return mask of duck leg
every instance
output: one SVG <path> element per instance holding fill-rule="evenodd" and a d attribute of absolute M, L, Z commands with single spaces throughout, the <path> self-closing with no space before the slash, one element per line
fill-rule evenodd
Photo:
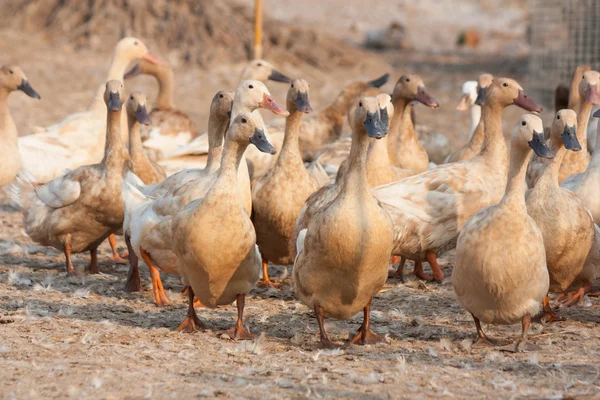
<path fill-rule="evenodd" d="M 406 261 L 406 257 L 393 256 L 391 261 L 391 265 L 393 269 L 393 265 L 397 264 L 398 266 L 395 271 L 391 272 L 391 270 L 388 274 L 388 278 L 395 279 L 400 279 L 401 282 L 404 282 L 404 266 Z"/>
<path fill-rule="evenodd" d="M 320 338 L 321 346 L 325 348 L 333 349 L 338 348 L 343 346 L 330 340 L 324 326 L 324 310 L 322 307 L 315 303 L 314 310 L 319 328 L 320 332 Z"/>
<path fill-rule="evenodd" d="M 520 339 L 516 341 L 516 343 L 505 346 L 498 348 L 502 351 L 517 352 L 531 351 L 542 350 L 539 346 L 529 343 L 527 343 L 528 333 L 531 323 L 531 314 L 527 314 L 522 317 L 522 335 Z"/>
<path fill-rule="evenodd" d="M 268 274 L 268 261 L 265 257 L 261 258 L 263 259 L 262 266 L 263 276 L 258 285 L 261 286 L 267 287 L 271 286 L 272 287 L 276 287 L 280 286 L 280 283 L 276 283 L 271 281 Z"/>
<path fill-rule="evenodd" d="M 201 303 L 199 299 L 195 298 L 194 301 L 194 307 L 197 308 L 206 308 L 206 306 L 205 305 Z M 188 286 L 187 284 L 183 289 L 181 293 L 184 295 L 188 295 L 190 288 L 189 284 Z"/>
<path fill-rule="evenodd" d="M 587 280 L 584 280 L 581 287 L 578 290 L 566 293 L 561 294 L 559 297 L 560 308 L 571 306 L 577 303 L 582 303 L 585 296 L 590 294 L 592 289 L 591 282 Z"/>
<path fill-rule="evenodd" d="M 127 263 L 127 260 L 123 259 L 129 255 L 127 254 L 122 255 L 124 256 L 120 256 L 118 252 L 116 240 L 116 235 L 112 234 L 108 237 L 108 241 L 113 253 L 110 259 L 110 261 L 112 261 L 116 263 L 123 264 Z"/>
<path fill-rule="evenodd" d="M 99 272 L 98 265 L 97 252 L 97 248 L 95 248 L 90 250 L 90 254 L 91 258 L 90 263 L 88 266 L 88 269 L 89 273 L 94 274 L 98 274 Z"/>
<path fill-rule="evenodd" d="M 481 326 L 480 320 L 473 314 L 471 313 L 473 319 L 475 323 L 476 328 L 478 337 L 477 341 L 475 342 L 476 344 L 489 345 L 494 345 L 495 341 L 491 339 L 486 335 Z"/>
<path fill-rule="evenodd" d="M 151 277 L 155 302 L 156 305 L 161 307 L 165 305 L 171 305 L 172 303 L 168 297 L 163 287 L 159 271 L 156 267 L 151 260 L 150 255 L 142 248 L 140 248 L 140 253 L 143 260 L 145 262 L 149 269 Z"/>
<path fill-rule="evenodd" d="M 70 240 L 69 240 L 65 243 L 64 248 L 64 253 L 66 258 L 66 262 L 67 274 L 71 275 L 75 275 L 75 270 L 72 262 L 71 253 L 71 247 Z"/>
<path fill-rule="evenodd" d="M 187 333 L 191 333 L 198 330 L 206 328 L 204 323 L 199 319 L 195 311 L 194 306 L 194 299 L 195 295 L 191 287 L 189 287 L 188 294 L 188 311 L 186 319 L 180 324 L 176 331 L 182 331 Z"/>
<path fill-rule="evenodd" d="M 541 319 L 542 323 L 548 323 L 564 321 L 566 320 L 565 318 L 560 316 L 553 311 L 549 304 L 549 299 L 547 294 L 543 301 L 543 311 Z"/>
<path fill-rule="evenodd" d="M 369 344 L 373 344 L 386 342 L 385 338 L 381 336 L 377 335 L 371 330 L 370 325 L 370 317 L 371 299 L 364 309 L 364 313 L 363 322 L 356 335 L 347 343 L 345 347 L 349 346 L 356 343 L 363 345 Z"/>
<path fill-rule="evenodd" d="M 428 251 L 426 254 L 427 261 L 428 261 L 431 267 L 433 275 L 434 280 L 439 283 L 443 282 L 444 278 L 444 273 L 439 266 L 437 261 L 437 257 L 436 253 L 432 251 Z"/>
<path fill-rule="evenodd" d="M 245 294 L 238 294 L 236 300 L 237 310 L 238 314 L 236 323 L 234 327 L 224 332 L 229 335 L 231 339 L 236 340 L 247 340 L 254 339 L 255 335 L 246 330 L 243 325 L 243 313 L 245 305 Z"/>
<path fill-rule="evenodd" d="M 142 289 L 141 279 L 139 271 L 139 260 L 137 256 L 133 250 L 129 236 L 125 235 L 125 239 L 128 249 L 128 254 L 130 267 L 129 267 L 127 279 L 124 290 L 126 292 L 140 292 Z"/>

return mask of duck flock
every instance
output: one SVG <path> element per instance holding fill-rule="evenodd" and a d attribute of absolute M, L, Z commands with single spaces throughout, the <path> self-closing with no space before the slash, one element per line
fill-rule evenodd
<path fill-rule="evenodd" d="M 383 342 L 370 326 L 371 301 L 389 279 L 403 279 L 406 259 L 414 261 L 414 274 L 420 279 L 442 282 L 445 276 L 436 259 L 453 248 L 457 250 L 451 280 L 458 301 L 473 317 L 479 344 L 495 346 L 480 324 L 522 324 L 522 336 L 514 343 L 500 348 L 507 351 L 536 350 L 527 335 L 533 318 L 546 322 L 565 320 L 557 313 L 561 307 L 576 305 L 592 293 L 592 283 L 600 274 L 600 230 L 594 222 L 600 220 L 600 152 L 588 144 L 588 124 L 593 106 L 600 104 L 599 73 L 587 67 L 576 68 L 564 107 L 558 107 L 551 126 L 545 129 L 538 114 L 542 109 L 515 80 L 486 74 L 464 84 L 458 109 L 472 111 L 468 142 L 439 165 L 432 164 L 415 134 L 413 108 L 416 101 L 435 109 L 438 105 L 418 75 L 402 75 L 390 95 L 380 89 L 390 76 L 349 84 L 329 105 L 315 112 L 310 105 L 310 85 L 305 79 L 291 79 L 263 60 L 249 61 L 236 88 L 217 92 L 212 99 L 207 133 L 202 135 L 189 117 L 174 106 L 173 73 L 167 63 L 151 54 L 140 40 L 129 37 L 117 42 L 106 83 L 99 88 L 89 108 L 31 135 L 19 137 L 7 105 L 7 96 L 15 90 L 40 98 L 19 66 L 3 66 L 0 71 L 0 136 L 5 150 L 0 165 L 0 183 L 21 206 L 25 232 L 37 243 L 64 251 L 67 274 L 76 274 L 71 254 L 90 251 L 89 273 L 98 273 L 97 247 L 108 238 L 113 250 L 112 260 L 130 264 L 123 290 L 141 292 L 140 258 L 149 269 L 156 306 L 171 305 L 159 273 L 181 275 L 190 306 L 178 330 L 189 332 L 210 328 L 196 314 L 195 307 L 213 308 L 237 302 L 237 320 L 228 334 L 236 341 L 255 337 L 242 324 L 246 295 L 256 285 L 278 287 L 268 276 L 268 265 L 293 265 L 292 282 L 296 297 L 315 312 L 323 347 Z M 330 340 L 324 325 L 324 318 L 348 319 L 362 311 L 365 317 L 356 335 L 343 344 Z M 125 80 L 140 73 L 155 76 L 159 85 L 159 96 L 151 113 L 145 93 L 124 89 Z M 502 129 L 503 110 L 513 104 L 529 112 L 515 121 L 508 150 Z M 268 79 L 289 85 L 285 103 L 272 97 L 264 83 Z M 284 117 L 265 125 L 258 110 L 262 109 Z M 114 235 L 123 235 L 129 255 L 118 254 Z M 351 128 L 351 139 L 342 131 L 346 118 Z M 553 307 L 549 302 L 548 293 L 558 293 Z M 423 270 L 425 261 L 431 266 L 431 276 Z"/>

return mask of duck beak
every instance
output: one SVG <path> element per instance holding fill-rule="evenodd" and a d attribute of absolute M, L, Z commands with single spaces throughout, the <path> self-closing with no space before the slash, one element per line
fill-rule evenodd
<path fill-rule="evenodd" d="M 291 83 L 292 81 L 293 80 L 280 72 L 274 69 L 272 69 L 271 73 L 268 78 L 270 80 L 278 82 L 287 83 Z"/>
<path fill-rule="evenodd" d="M 547 158 L 552 158 L 556 155 L 552 151 L 548 146 L 544 138 L 543 132 L 534 132 L 532 140 L 528 142 L 529 145 L 534 151 L 538 157 Z"/>
<path fill-rule="evenodd" d="M 271 96 L 265 93 L 263 95 L 263 99 L 259 106 L 272 112 L 277 115 L 289 116 L 289 112 L 284 108 L 276 103 Z"/>
<path fill-rule="evenodd" d="M 388 80 L 391 74 L 387 73 L 382 76 L 371 81 L 367 82 L 367 85 L 372 87 L 379 88 L 387 83 Z"/>
<path fill-rule="evenodd" d="M 139 64 L 140 63 L 136 63 L 129 71 L 125 73 L 124 78 L 126 80 L 141 74 L 141 70 Z"/>
<path fill-rule="evenodd" d="M 277 152 L 273 146 L 267 139 L 265 135 L 263 130 L 256 128 L 255 129 L 253 136 L 249 139 L 250 143 L 254 144 L 260 151 L 265 153 L 269 153 L 273 155 Z"/>
<path fill-rule="evenodd" d="M 366 130 L 368 136 L 372 138 L 379 139 L 383 138 L 387 133 L 387 127 L 384 128 L 382 125 L 380 116 L 378 112 L 367 112 L 366 118 L 363 124 Z"/>
<path fill-rule="evenodd" d="M 464 111 L 468 110 L 471 104 L 470 97 L 468 93 L 465 93 L 460 99 L 458 104 L 456 108 L 456 110 L 460 111 Z"/>
<path fill-rule="evenodd" d="M 525 95 L 522 90 L 519 90 L 517 98 L 515 98 L 513 104 L 519 106 L 527 111 L 539 113 L 543 112 L 543 108 L 532 100 L 532 99 Z"/>
<path fill-rule="evenodd" d="M 593 117 L 598 118 L 600 118 L 600 109 L 599 109 L 593 113 Z"/>
<path fill-rule="evenodd" d="M 588 85 L 585 92 L 585 100 L 586 102 L 591 104 L 596 105 L 600 104 L 600 96 L 598 92 L 598 86 L 599 85 L 596 84 L 592 85 Z"/>
<path fill-rule="evenodd" d="M 381 129 L 385 131 L 387 134 L 389 131 L 389 116 L 387 108 L 381 108 L 380 111 L 381 118 L 380 121 Z"/>
<path fill-rule="evenodd" d="M 482 106 L 484 103 L 486 92 L 486 88 L 480 87 L 478 89 L 478 94 L 476 99 L 474 103 L 476 105 Z"/>
<path fill-rule="evenodd" d="M 111 111 L 117 111 L 121 110 L 122 106 L 119 93 L 117 92 L 110 92 L 109 94 L 108 109 Z"/>
<path fill-rule="evenodd" d="M 154 64 L 160 64 L 160 61 L 156 56 L 149 52 L 147 52 L 142 56 L 142 60 L 143 59 L 150 62 Z"/>
<path fill-rule="evenodd" d="M 138 106 L 135 113 L 136 119 L 138 122 L 144 125 L 149 125 L 151 124 L 151 120 L 147 112 L 146 107 L 145 105 L 138 105 Z"/>
<path fill-rule="evenodd" d="M 295 103 L 298 111 L 305 113 L 308 113 L 313 111 L 313 110 L 308 100 L 308 94 L 305 92 L 299 92 L 296 98 Z"/>
<path fill-rule="evenodd" d="M 414 99 L 415 100 L 429 107 L 434 109 L 439 107 L 439 103 L 432 97 L 427 93 L 424 87 L 419 87 L 416 95 Z"/>
<path fill-rule="evenodd" d="M 576 133 L 576 128 L 573 126 L 566 126 L 561 136 L 563 142 L 566 149 L 571 150 L 577 152 L 583 150 L 577 138 Z"/>
<path fill-rule="evenodd" d="M 17 89 L 22 91 L 30 97 L 38 99 L 41 99 L 41 96 L 33 89 L 28 80 L 22 79 L 21 85 L 17 86 Z"/>

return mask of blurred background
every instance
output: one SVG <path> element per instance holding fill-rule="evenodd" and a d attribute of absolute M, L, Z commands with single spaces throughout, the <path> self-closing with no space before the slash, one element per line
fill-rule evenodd
<path fill-rule="evenodd" d="M 555 87 L 561 83 L 568 84 L 574 66 L 584 63 L 598 69 L 600 47 L 595 43 L 600 34 L 600 0 L 388 0 L 376 2 L 353 0 L 264 0 L 263 57 L 286 75 L 305 78 L 311 85 L 311 102 L 315 110 L 328 103 L 348 82 L 375 78 L 388 71 L 392 76 L 384 89 L 389 91 L 402 73 L 418 73 L 441 106 L 438 110 L 417 107 L 417 123 L 448 135 L 452 150 L 464 143 L 469 124 L 468 115 L 456 111 L 462 83 L 484 72 L 516 78 L 532 97 L 546 106 L 545 118 L 551 115 Z M 254 25 L 254 0 L 3 0 L 0 4 L 0 26 L 1 62 L 20 64 L 44 100 L 21 108 L 26 102 L 25 96 L 13 96 L 10 100 L 16 108 L 13 113 L 21 135 L 31 133 L 36 126 L 46 126 L 73 112 L 85 109 L 95 90 L 105 80 L 115 42 L 124 35 L 134 35 L 146 43 L 151 51 L 167 59 L 176 72 L 175 102 L 177 107 L 189 113 L 203 131 L 206 124 L 210 99 L 217 90 L 234 88 L 245 62 L 251 57 Z M 126 83 L 127 90 L 144 90 L 154 99 L 158 88 L 152 78 L 138 77 Z M 284 101 L 286 85 L 268 84 L 275 98 Z M 520 111 L 512 108 L 505 114 L 507 134 Z"/>

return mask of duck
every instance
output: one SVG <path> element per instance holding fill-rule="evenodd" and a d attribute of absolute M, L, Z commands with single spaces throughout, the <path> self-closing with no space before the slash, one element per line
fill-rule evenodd
<path fill-rule="evenodd" d="M 258 80 L 262 82 L 271 81 L 283 83 L 291 83 L 292 79 L 279 71 L 270 63 L 263 59 L 254 59 L 249 61 L 241 72 L 240 81 L 249 80 Z"/>
<path fill-rule="evenodd" d="M 560 185 L 562 188 L 567 189 L 574 193 L 582 202 L 586 209 L 590 211 L 595 222 L 598 223 L 600 220 L 600 185 L 597 184 L 600 182 L 600 151 L 593 153 L 591 160 L 584 172 L 571 176 L 564 180 Z M 600 118 L 600 110 L 594 113 L 594 118 Z M 596 146 L 598 146 L 598 134 L 596 137 Z M 598 128 L 600 131 L 600 124 Z"/>
<path fill-rule="evenodd" d="M 296 295 L 302 303 L 314 310 L 320 332 L 320 342 L 323 347 L 336 347 L 340 345 L 329 338 L 324 325 L 324 316 L 345 320 L 363 310 L 363 322 L 356 335 L 349 340 L 347 344 L 371 344 L 386 341 L 371 330 L 370 317 L 372 297 L 376 295 L 386 282 L 389 256 L 392 249 L 393 227 L 391 219 L 370 192 L 366 171 L 366 159 L 370 138 L 383 138 L 387 133 L 387 127 L 382 123 L 380 105 L 377 97 L 363 97 L 359 101 L 352 125 L 353 140 L 348 172 L 340 186 L 339 194 L 329 203 L 316 212 L 306 226 L 299 233 L 296 246 L 298 250 L 293 269 L 293 281 Z"/>
<path fill-rule="evenodd" d="M 420 143 L 415 133 L 412 112 L 415 101 L 423 104 L 430 108 L 435 109 L 439 107 L 439 103 L 432 97 L 428 94 L 423 81 L 418 75 L 411 74 L 401 76 L 395 86 L 392 98 L 395 112 L 391 122 L 390 135 L 388 139 L 389 152 L 393 163 L 400 168 L 418 173 L 425 171 L 429 169 L 429 157 L 427 153 Z"/>
<path fill-rule="evenodd" d="M 366 162 L 367 178 L 371 188 L 394 182 L 415 174 L 412 170 L 402 169 L 392 164 L 388 150 L 389 149 L 387 141 L 387 136 L 381 139 L 370 139 Z M 377 96 L 382 107 L 381 116 L 383 125 L 389 130 L 390 126 L 389 122 L 393 116 L 394 110 L 391 98 L 388 94 L 382 93 Z M 340 166 L 337 173 L 336 182 L 341 182 L 348 170 L 349 166 L 349 159 L 345 159 Z"/>
<path fill-rule="evenodd" d="M 262 257 L 262 266 L 263 276 L 260 283 L 263 286 L 279 286 L 279 284 L 271 281 L 268 274 L 268 261 L 278 265 L 289 265 L 293 263 L 293 259 L 290 254 L 289 243 L 293 234 L 296 220 L 307 198 L 319 188 L 320 184 L 304 165 L 299 148 L 299 129 L 303 115 L 311 112 L 312 108 L 309 102 L 309 86 L 307 81 L 302 79 L 294 79 L 287 94 L 286 108 L 291 113 L 287 118 L 285 137 L 274 167 L 266 172 L 254 181 L 252 187 L 252 221 L 256 231 L 256 241 Z"/>
<path fill-rule="evenodd" d="M 106 129 L 107 113 L 104 98 L 105 87 L 103 83 L 98 89 L 91 103 L 86 111 L 81 112 L 70 115 L 54 125 L 44 128 L 38 128 L 35 134 L 19 137 L 19 152 L 22 162 L 21 170 L 27 174 L 29 180 L 34 180 L 39 183 L 45 183 L 64 175 L 66 170 L 72 170 L 80 166 L 98 163 L 103 157 L 103 153 Z M 116 80 L 123 82 L 123 77 L 129 64 L 140 59 L 145 59 L 151 62 L 159 63 L 159 61 L 138 38 L 127 37 L 120 40 L 116 45 L 110 66 L 107 81 Z M 127 138 L 127 121 L 125 113 L 122 113 L 121 130 L 122 140 L 126 142 Z"/>
<path fill-rule="evenodd" d="M 208 125 L 209 149 L 207 162 L 205 166 L 194 171 L 193 175 L 197 178 L 214 174 L 220 166 L 224 138 L 229 125 L 234 93 L 227 90 L 221 90 L 214 95 L 211 102 Z M 138 264 L 139 260 L 131 243 L 131 231 L 129 227 L 133 210 L 133 205 L 137 205 L 137 200 L 142 203 L 148 200 L 143 194 L 136 197 L 130 197 L 123 195 L 125 208 L 124 228 L 125 240 L 129 251 L 128 255 L 130 266 L 124 290 L 128 292 L 140 292 L 142 287 Z M 164 292 L 159 290 L 162 286 L 160 275 L 153 266 L 150 270 L 155 289 L 155 302 L 160 305 L 169 304 L 170 301 Z M 172 178 L 167 185 L 166 179 L 159 184 L 151 184 L 146 187 L 148 192 L 154 188 L 154 196 L 167 193 L 172 188 L 176 188 L 176 179 Z M 145 183 L 137 177 L 129 176 L 129 180 L 138 183 L 137 189 L 142 188 Z M 128 186 L 124 186 L 123 194 L 127 192 Z M 180 184 L 187 183 L 183 179 Z M 188 176 L 189 180 L 195 179 Z M 131 198 L 135 201 L 128 202 Z M 175 273 L 179 272 L 174 268 Z"/>
<path fill-rule="evenodd" d="M 124 94 L 123 84 L 118 79 L 106 82 L 104 100 L 107 112 L 106 135 L 104 157 L 99 164 L 82 166 L 43 185 L 34 183 L 25 187 L 34 190 L 23 190 L 20 195 L 23 208 L 25 233 L 35 242 L 45 246 L 51 246 L 64 252 L 66 259 L 67 274 L 74 274 L 75 270 L 71 258 L 71 254 L 90 251 L 91 261 L 88 269 L 90 273 L 98 273 L 97 246 L 122 227 L 124 205 L 120 193 L 124 175 L 132 166 L 129 154 L 122 141 L 121 124 L 121 117 Z"/>
<path fill-rule="evenodd" d="M 3 150 L 3 156 L 0 165 L 0 188 L 5 186 L 14 181 L 21 168 L 21 159 L 19 153 L 17 128 L 11 115 L 8 105 L 8 96 L 13 92 L 18 90 L 35 99 L 41 99 L 40 95 L 34 90 L 23 70 L 19 67 L 15 65 L 5 65 L 0 68 L 0 122 L 0 140 Z"/>
<path fill-rule="evenodd" d="M 522 323 L 522 334 L 516 343 L 500 348 L 509 351 L 532 351 L 540 348 L 527 342 L 532 316 L 537 315 L 550 285 L 542 232 L 528 212 L 525 202 L 525 180 L 526 166 L 533 151 L 541 157 L 554 157 L 544 140 L 541 118 L 527 113 L 519 118 L 511 136 L 510 167 L 504 195 L 498 203 L 481 209 L 466 221 L 457 239 L 455 266 L 452 272 L 452 285 L 460 305 L 471 314 L 476 327 L 479 344 L 494 344 L 481 327 L 481 323 L 503 325 Z"/>
<path fill-rule="evenodd" d="M 144 186 L 134 174 L 128 174 L 122 193 L 125 205 L 124 230 L 137 257 L 141 257 L 151 272 L 155 305 L 162 306 L 171 304 L 163 288 L 158 269 L 169 274 L 178 274 L 177 258 L 172 249 L 172 241 L 171 226 L 173 217 L 178 210 L 193 200 L 204 197 L 218 177 L 218 171 L 210 174 L 193 169 L 182 171 L 155 185 Z M 270 109 L 285 115 L 289 113 L 271 98 L 265 86 L 260 81 L 242 81 L 235 92 L 231 113 L 232 119 L 243 113 L 251 113 L 255 115 L 262 104 L 267 104 Z M 238 169 L 239 173 L 236 183 L 246 211 L 249 216 L 252 212 L 252 196 L 248 171 L 243 153 L 242 162 Z M 131 265 L 128 276 L 137 281 L 139 274 L 137 266 Z M 255 117 L 254 122 L 260 125 L 261 120 Z M 227 147 L 227 136 L 223 145 Z"/>
<path fill-rule="evenodd" d="M 406 258 L 415 261 L 415 274 L 422 279 L 433 279 L 422 271 L 422 261 L 427 260 L 432 268 L 433 278 L 438 282 L 442 282 L 445 276 L 437 263 L 437 255 L 454 247 L 459 233 L 466 221 L 482 208 L 498 203 L 502 197 L 506 182 L 508 170 L 508 161 L 506 144 L 502 132 L 502 113 L 505 108 L 514 104 L 528 111 L 541 112 L 542 108 L 524 94 L 522 87 L 514 80 L 507 78 L 496 78 L 486 90 L 485 99 L 482 109 L 482 119 L 485 125 L 485 143 L 482 151 L 476 157 L 458 162 L 440 165 L 432 169 L 390 184 L 374 188 L 372 192 L 392 218 L 395 228 L 393 256 L 401 256 L 400 271 Z"/>
<path fill-rule="evenodd" d="M 233 340 L 251 339 L 255 337 L 243 325 L 243 315 L 246 294 L 252 289 L 258 280 L 262 262 L 259 250 L 256 244 L 256 233 L 249 215 L 245 210 L 240 193 L 237 189 L 238 169 L 243 160 L 243 153 L 250 144 L 269 154 L 275 154 L 276 150 L 267 140 L 265 134 L 260 128 L 260 122 L 254 122 L 252 113 L 241 113 L 234 118 L 228 131 L 218 176 L 204 197 L 192 201 L 178 211 L 173 218 L 172 233 L 175 253 L 179 262 L 179 269 L 185 285 L 190 287 L 188 294 L 189 304 L 187 317 L 177 329 L 189 332 L 206 327 L 194 311 L 194 296 L 209 309 L 236 301 L 238 316 L 235 326 L 227 332 Z"/>
<path fill-rule="evenodd" d="M 594 224 L 593 219 L 580 200 L 570 191 L 559 186 L 559 178 L 562 160 L 566 157 L 567 150 L 582 151 L 582 146 L 579 141 L 577 134 L 579 130 L 577 126 L 580 119 L 574 111 L 569 109 L 564 109 L 557 112 L 552 125 L 550 140 L 552 148 L 557 154 L 547 166 L 533 189 L 526 191 L 526 202 L 528 214 L 535 222 L 541 231 L 543 236 L 550 282 L 549 291 L 554 293 L 566 291 L 581 272 L 584 264 L 592 246 L 594 233 Z M 544 318 L 546 322 L 563 320 L 551 310 L 547 295 L 544 301 Z"/>
<path fill-rule="evenodd" d="M 485 130 L 483 119 L 480 118 L 476 127 L 470 135 L 469 140 L 464 146 L 447 157 L 444 163 L 450 163 L 469 159 L 479 154 L 483 147 L 485 136 L 484 132 Z M 494 78 L 492 74 L 484 73 L 479 76 L 477 82 L 477 96 L 474 103 L 474 107 L 477 106 L 481 107 L 483 105 L 485 98 L 486 90 L 492 82 Z"/>
<path fill-rule="evenodd" d="M 461 88 L 462 95 L 456 108 L 457 111 L 470 111 L 470 126 L 468 136 L 468 141 L 470 141 L 477 126 L 481 118 L 481 106 L 475 103 L 478 96 L 478 81 L 465 81 Z"/>
<path fill-rule="evenodd" d="M 577 134 L 578 141 L 582 147 L 582 151 L 573 152 L 566 153 L 559 172 L 559 183 L 563 181 L 570 176 L 584 172 L 589 164 L 591 158 L 587 146 L 587 132 L 592 106 L 600 104 L 600 94 L 597 87 L 600 83 L 600 73 L 593 70 L 585 71 L 577 87 L 579 96 L 579 109 L 577 112 L 577 125 L 578 129 Z"/>
<path fill-rule="evenodd" d="M 174 76 L 173 71 L 169 64 L 162 60 L 159 64 L 143 59 L 136 63 L 124 76 L 125 80 L 131 79 L 139 75 L 151 75 L 157 80 L 159 88 L 156 103 L 153 107 L 150 116 L 153 124 L 142 127 L 141 133 L 144 140 L 144 148 L 149 152 L 151 151 L 155 159 L 161 159 L 167 154 L 172 154 L 178 147 L 188 143 L 199 135 L 197 126 L 186 113 L 176 108 L 173 101 L 174 83 Z"/>

